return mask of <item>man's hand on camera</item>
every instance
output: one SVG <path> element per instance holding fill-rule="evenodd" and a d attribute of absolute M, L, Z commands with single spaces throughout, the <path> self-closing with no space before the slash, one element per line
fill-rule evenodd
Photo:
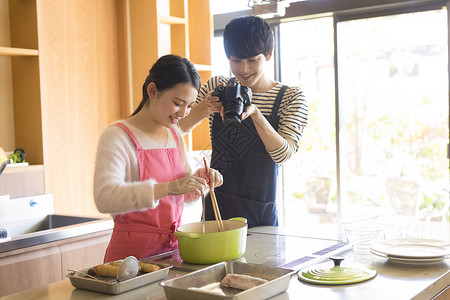
<path fill-rule="evenodd" d="M 257 113 L 258 108 L 253 104 L 250 104 L 244 108 L 244 112 L 241 114 L 241 118 L 242 122 L 244 120 L 255 113 Z"/>
<path fill-rule="evenodd" d="M 220 112 L 222 106 L 222 102 L 219 101 L 219 97 L 213 96 L 212 97 L 210 93 L 205 100 L 205 104 L 206 108 L 209 112 L 209 114 Z"/>

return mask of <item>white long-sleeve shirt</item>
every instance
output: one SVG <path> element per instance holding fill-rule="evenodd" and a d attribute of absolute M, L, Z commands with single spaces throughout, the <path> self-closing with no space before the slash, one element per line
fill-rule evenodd
<path fill-rule="evenodd" d="M 96 205 L 99 211 L 103 213 L 110 213 L 113 217 L 118 214 L 128 212 L 157 207 L 159 202 L 154 196 L 154 186 L 157 182 L 151 179 L 140 182 L 139 167 L 135 143 L 128 134 L 121 128 L 117 126 L 109 126 L 104 131 L 99 140 L 97 152 L 94 180 L 94 197 Z M 168 128 L 168 140 L 165 146 L 159 145 L 144 133 L 135 127 L 129 124 L 126 120 L 119 121 L 129 128 L 140 144 L 143 150 L 161 148 L 173 148 L 177 147 L 175 139 Z M 192 172 L 186 157 L 184 142 L 178 128 L 175 129 L 179 141 L 182 158 L 185 168 L 186 176 L 190 176 Z M 185 194 L 185 201 L 190 201 L 194 199 L 187 199 Z M 188 198 L 193 197 L 190 193 Z"/>

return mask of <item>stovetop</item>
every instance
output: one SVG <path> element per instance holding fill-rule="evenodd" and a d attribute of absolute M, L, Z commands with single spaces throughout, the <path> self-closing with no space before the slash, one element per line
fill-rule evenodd
<path fill-rule="evenodd" d="M 312 264 L 326 260 L 330 256 L 337 255 L 351 249 L 351 246 L 346 242 L 336 240 L 322 239 L 276 234 L 249 232 L 247 236 L 247 246 L 245 254 L 236 260 L 251 263 L 287 268 L 297 270 Z M 180 256 L 178 250 L 175 250 L 150 257 L 146 259 L 172 264 L 174 269 L 190 271 L 201 269 L 210 265 L 202 265 L 190 264 L 183 261 Z"/>

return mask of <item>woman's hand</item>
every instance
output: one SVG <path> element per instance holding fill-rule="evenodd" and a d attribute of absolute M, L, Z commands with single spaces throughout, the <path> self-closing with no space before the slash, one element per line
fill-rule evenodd
<path fill-rule="evenodd" d="M 206 180 L 210 189 L 221 186 L 223 183 L 223 178 L 221 174 L 221 173 L 214 169 L 210 168 L 208 170 L 209 173 L 207 176 L 206 171 L 204 168 L 200 168 L 198 171 L 198 175 L 202 178 Z M 208 177 L 209 174 L 209 178 Z"/>
<path fill-rule="evenodd" d="M 205 193 L 208 187 L 208 184 L 206 179 L 197 176 L 191 175 L 192 176 L 187 176 L 177 180 L 168 183 L 168 195 L 178 195 L 190 193 L 195 193 L 198 197 Z"/>

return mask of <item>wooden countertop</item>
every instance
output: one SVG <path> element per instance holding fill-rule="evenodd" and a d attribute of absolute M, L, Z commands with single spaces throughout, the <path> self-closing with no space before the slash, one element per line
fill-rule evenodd
<path fill-rule="evenodd" d="M 272 298 L 278 300 L 291 299 L 325 299 L 329 300 L 338 299 L 352 300 L 361 299 L 367 300 L 410 299 L 431 299 L 450 285 L 450 259 L 437 264 L 425 265 L 406 265 L 393 263 L 385 259 L 371 254 L 361 255 L 356 255 L 349 251 L 345 255 L 347 263 L 354 262 L 372 265 L 377 269 L 377 276 L 367 281 L 355 284 L 336 286 L 324 286 L 309 284 L 299 281 L 297 276 L 293 276 L 287 291 Z M 87 291 L 74 288 L 67 279 L 42 287 L 0 298 L 1 300 L 48 299 L 62 300 L 67 299 L 75 300 L 98 299 L 117 299 L 122 300 L 131 299 L 135 300 L 144 299 L 166 299 L 163 288 L 157 282 L 116 296 Z M 167 279 L 174 278 L 186 274 L 185 271 L 171 269 Z"/>
<path fill-rule="evenodd" d="M 357 284 L 338 286 L 322 286 L 307 284 L 299 281 L 296 276 L 292 277 L 288 290 L 284 293 L 271 298 L 275 300 L 301 299 L 324 299 L 331 300 L 335 299 L 358 300 L 363 299 L 367 300 L 374 299 L 378 300 L 399 299 L 431 299 L 447 287 L 450 282 L 450 263 L 445 263 L 426 267 L 422 266 L 405 266 L 395 265 L 388 262 L 378 261 L 371 264 L 377 268 L 378 274 L 374 279 Z M 63 299 L 77 300 L 102 299 L 138 300 L 150 299 L 161 300 L 166 299 L 163 289 L 157 282 L 119 295 L 108 295 L 74 288 L 68 279 L 49 285 L 0 298 L 2 300 L 43 299 L 65 300 Z M 187 273 L 181 271 L 171 270 L 167 279 L 174 278 Z"/>

